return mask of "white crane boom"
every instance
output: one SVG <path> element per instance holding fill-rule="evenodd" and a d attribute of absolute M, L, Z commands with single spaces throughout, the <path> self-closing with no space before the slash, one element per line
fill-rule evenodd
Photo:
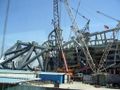
<path fill-rule="evenodd" d="M 87 45 L 85 41 L 85 36 L 84 38 L 83 32 L 81 32 L 74 18 L 74 16 L 72 12 L 72 8 L 71 10 L 68 0 L 64 0 L 65 7 L 67 11 L 69 16 L 72 23 L 72 30 L 73 30 L 75 34 L 77 39 L 78 39 L 78 41 L 74 39 L 75 43 L 82 48 L 83 51 L 86 57 L 87 61 L 88 64 L 93 72 L 96 73 L 96 67 L 93 60 L 91 56 Z"/>
<path fill-rule="evenodd" d="M 115 21 L 120 22 L 120 20 L 117 19 L 103 13 L 104 12 L 97 11 L 97 13 L 109 18 Z"/>

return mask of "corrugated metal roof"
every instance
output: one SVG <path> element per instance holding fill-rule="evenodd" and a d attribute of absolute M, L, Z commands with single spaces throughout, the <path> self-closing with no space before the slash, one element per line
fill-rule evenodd
<path fill-rule="evenodd" d="M 31 74 L 36 73 L 33 71 L 28 71 L 18 70 L 14 70 L 4 69 L 0 69 L 0 73 L 25 73 L 28 74 L 26 73 Z"/>
<path fill-rule="evenodd" d="M 15 78 L 11 78 L 7 77 L 9 78 L 4 77 L 0 77 L 0 83 L 9 84 L 16 84 L 24 82 L 36 80 L 41 80 L 39 78 L 27 79 Z"/>
<path fill-rule="evenodd" d="M 4 69 L 0 69 L 0 77 L 5 77 L 3 78 L 7 77 L 6 78 L 8 77 L 11 78 L 9 77 L 14 78 L 26 78 L 27 79 L 32 78 L 36 78 L 37 73 L 35 72 L 29 71 L 15 70 Z"/>
<path fill-rule="evenodd" d="M 65 73 L 61 73 L 53 72 L 41 72 L 38 74 L 44 74 L 55 75 L 65 75 Z"/>

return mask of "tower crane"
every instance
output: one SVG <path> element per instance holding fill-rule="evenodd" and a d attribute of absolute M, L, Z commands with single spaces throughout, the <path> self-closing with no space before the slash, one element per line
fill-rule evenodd
<path fill-rule="evenodd" d="M 89 27 L 90 19 L 89 19 L 85 16 L 83 15 L 79 12 L 77 12 L 79 16 L 80 16 L 87 21 L 87 22 L 83 29 L 83 32 L 87 31 L 85 30 L 89 31 Z M 72 10 L 76 12 L 77 10 L 76 11 L 73 7 Z"/>
<path fill-rule="evenodd" d="M 98 72 L 106 69 L 104 66 L 104 62 L 105 62 L 109 53 L 109 51 L 110 51 L 114 41 L 110 42 L 109 43 L 106 47 L 100 61 L 98 66 L 99 68 L 98 67 Z M 97 11 L 97 13 L 109 18 L 119 23 L 117 25 L 116 27 L 118 28 L 119 31 L 120 25 L 120 20 L 117 19 L 103 13 L 104 12 Z M 117 31 L 113 31 L 113 32 L 114 36 L 116 36 L 117 33 L 114 33 L 114 32 L 118 32 Z M 113 38 L 115 39 L 115 37 Z M 103 70 L 103 68 L 104 68 L 104 69 Z"/>
<path fill-rule="evenodd" d="M 84 34 L 82 33 L 85 33 L 81 31 L 78 26 L 74 18 L 74 16 L 72 12 L 72 8 L 71 10 L 68 0 L 64 0 L 65 7 L 67 11 L 69 16 L 72 23 L 72 30 L 74 31 L 75 35 L 78 40 L 78 41 L 75 39 L 73 39 L 78 46 L 80 46 L 80 47 L 83 51 L 86 57 L 87 62 L 93 72 L 96 73 L 96 67 L 94 63 L 93 59 L 90 54 L 87 44 L 86 45 Z"/>
<path fill-rule="evenodd" d="M 61 34 L 62 30 L 60 28 L 60 21 L 59 8 L 59 0 L 53 0 L 53 16 L 54 20 L 53 21 L 55 34 L 56 42 L 56 44 L 60 45 L 61 44 L 60 40 L 61 42 L 62 34 L 61 36 L 62 32 Z"/>
<path fill-rule="evenodd" d="M 117 27 L 120 27 L 120 20 L 119 20 L 108 15 L 102 12 L 98 11 L 97 12 L 97 13 L 102 15 L 115 21 L 118 22 Z"/>
<path fill-rule="evenodd" d="M 59 8 L 60 0 L 53 0 L 53 20 L 54 30 L 49 34 L 48 39 L 50 41 L 52 41 L 53 45 L 54 46 L 55 46 L 57 50 L 56 49 L 56 54 L 57 54 L 61 53 L 64 63 L 65 67 L 65 71 L 68 72 L 68 68 L 66 59 L 65 55 L 63 51 L 62 44 L 62 31 L 60 27 L 60 13 Z"/>

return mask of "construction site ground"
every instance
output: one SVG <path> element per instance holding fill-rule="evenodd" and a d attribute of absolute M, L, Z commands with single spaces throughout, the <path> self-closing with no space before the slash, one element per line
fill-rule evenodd
<path fill-rule="evenodd" d="M 59 85 L 59 88 L 68 89 L 68 90 L 71 89 L 71 90 L 120 90 L 120 89 L 107 88 L 107 87 L 103 87 L 103 86 L 95 86 L 95 85 L 86 84 L 81 82 L 72 82 L 72 83 L 61 84 Z M 40 87 L 54 87 L 54 84 L 41 84 L 41 85 L 39 84 L 38 86 L 40 86 Z M 36 86 L 37 86 L 37 85 Z"/>

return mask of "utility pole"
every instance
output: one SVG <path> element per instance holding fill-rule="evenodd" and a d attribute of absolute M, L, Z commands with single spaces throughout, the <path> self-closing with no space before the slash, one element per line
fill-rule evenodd
<path fill-rule="evenodd" d="M 1 54 L 0 59 L 3 55 L 5 46 L 5 41 L 7 28 L 8 20 L 9 12 L 10 4 L 10 0 L 7 0 L 7 6 L 5 16 L 5 20 L 3 32 L 2 42 L 1 49 Z"/>

